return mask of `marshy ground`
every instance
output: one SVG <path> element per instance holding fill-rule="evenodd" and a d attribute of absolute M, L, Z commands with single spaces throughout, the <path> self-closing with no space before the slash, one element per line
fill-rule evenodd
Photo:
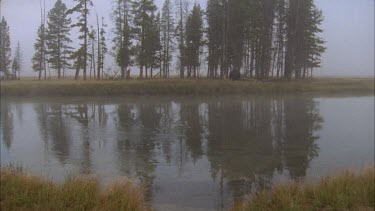
<path fill-rule="evenodd" d="M 31 79 L 27 80 L 9 81 L 1 81 L 1 95 L 4 96 L 107 96 L 136 95 L 213 95 L 236 94 L 267 94 L 272 93 L 274 94 L 287 93 L 353 93 L 363 92 L 370 93 L 374 93 L 374 78 L 313 78 L 315 79 L 295 80 L 289 81 L 280 79 L 270 80 L 243 80 L 239 81 L 221 80 L 197 79 L 192 80 L 184 79 L 165 79 L 118 81 L 112 80 L 105 80 L 101 81 L 91 80 L 84 81 L 64 80 L 52 80 L 40 81 Z"/>

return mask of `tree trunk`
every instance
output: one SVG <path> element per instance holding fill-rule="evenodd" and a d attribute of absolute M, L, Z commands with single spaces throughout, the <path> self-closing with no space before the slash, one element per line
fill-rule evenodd
<path fill-rule="evenodd" d="M 87 80 L 87 1 L 85 0 L 84 7 L 84 24 L 85 28 L 84 35 L 84 61 L 83 68 L 84 66 L 83 73 L 83 80 Z"/>
<path fill-rule="evenodd" d="M 253 77 L 254 65 L 255 56 L 255 52 L 254 41 L 252 41 L 251 47 L 251 51 L 250 66 L 250 77 Z"/>
<path fill-rule="evenodd" d="M 98 51 L 97 64 L 97 80 L 100 80 L 100 74 L 101 64 L 105 61 L 102 61 L 101 56 L 101 50 L 100 39 L 101 41 L 100 32 L 99 19 L 97 14 L 96 13 L 97 25 L 97 35 L 98 39 L 97 46 Z M 104 29 L 104 26 L 103 27 Z"/>
<path fill-rule="evenodd" d="M 75 79 L 76 80 L 78 80 L 80 69 L 81 68 L 76 68 Z"/>
<path fill-rule="evenodd" d="M 121 79 L 124 80 L 125 78 L 125 70 L 126 70 L 124 66 L 121 66 Z"/>

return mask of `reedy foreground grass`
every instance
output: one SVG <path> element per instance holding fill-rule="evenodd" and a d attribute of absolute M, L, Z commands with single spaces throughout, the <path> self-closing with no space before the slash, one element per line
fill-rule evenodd
<path fill-rule="evenodd" d="M 75 177 L 69 178 L 62 184 L 54 184 L 48 180 L 33 176 L 18 170 L 9 168 L 3 168 L 0 172 L 0 210 L 90 210 L 120 210 L 139 211 L 148 210 L 143 195 L 143 190 L 128 179 L 122 179 L 104 187 L 100 186 L 97 179 L 88 176 L 82 177 Z"/>
<path fill-rule="evenodd" d="M 245 202 L 237 203 L 233 210 L 234 211 L 272 211 L 276 210 L 281 211 L 286 211 L 335 210 L 374 210 L 375 200 L 375 176 L 374 178 L 375 172 L 373 167 L 364 170 L 358 174 L 348 171 L 332 177 L 324 177 L 318 184 L 310 184 L 298 182 L 294 182 L 287 184 L 281 184 L 277 185 L 270 190 L 266 190 L 256 193 L 252 198 Z"/>
<path fill-rule="evenodd" d="M 313 79 L 288 81 L 279 79 L 265 81 L 251 80 L 234 81 L 224 80 L 196 79 L 197 80 L 179 79 L 160 79 L 148 80 L 114 81 L 99 81 L 91 80 L 85 81 L 63 80 L 53 80 L 41 81 L 31 80 L 9 81 L 1 81 L 1 95 L 4 96 L 111 96 L 134 95 L 213 95 L 236 94 L 259 94 L 270 93 L 274 94 L 283 93 L 308 93 L 312 92 L 321 93 L 359 93 L 357 92 L 374 93 L 374 78 L 315 78 Z"/>
<path fill-rule="evenodd" d="M 3 168 L 0 172 L 0 206 L 1 210 L 127 210 L 131 211 L 148 210 L 148 207 L 145 202 L 142 189 L 138 186 L 126 179 L 121 180 L 103 188 L 100 187 L 97 180 L 91 177 L 81 177 L 69 178 L 65 183 L 56 185 L 50 181 L 24 173 L 13 168 Z M 311 184 L 299 182 L 295 182 L 277 185 L 271 189 L 258 192 L 249 200 L 235 205 L 232 211 L 275 211 L 273 210 L 281 211 L 340 210 L 374 210 L 375 200 L 374 181 L 375 183 L 375 170 L 373 166 L 358 173 L 347 171 L 332 177 L 323 177 L 320 182 Z"/>

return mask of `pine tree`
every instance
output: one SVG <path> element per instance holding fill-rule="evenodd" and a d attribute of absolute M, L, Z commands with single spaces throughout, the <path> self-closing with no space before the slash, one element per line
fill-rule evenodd
<path fill-rule="evenodd" d="M 192 11 L 189 16 L 186 23 L 186 64 L 188 69 L 187 72 L 189 78 L 193 74 L 194 78 L 198 77 L 198 68 L 200 65 L 200 61 L 199 59 L 201 54 L 203 43 L 203 12 L 199 4 L 194 4 Z"/>
<path fill-rule="evenodd" d="M 17 73 L 18 63 L 16 59 L 14 57 L 12 64 L 12 69 L 11 67 L 12 71 L 12 74 L 11 78 L 15 80 L 17 77 Z"/>
<path fill-rule="evenodd" d="M 188 11 L 189 5 L 189 1 L 185 0 L 176 0 L 176 4 L 177 10 L 176 17 L 177 23 L 178 22 L 175 29 L 176 31 L 175 35 L 177 39 L 178 45 L 179 54 L 178 58 L 179 60 L 180 78 L 184 78 L 185 76 L 185 71 L 186 61 L 185 63 L 186 58 L 185 54 L 186 48 L 186 35 L 185 33 L 187 17 L 189 13 Z"/>
<path fill-rule="evenodd" d="M 85 55 L 84 48 L 79 48 L 79 49 L 72 53 L 70 59 L 74 59 L 73 66 L 73 67 L 76 71 L 75 72 L 75 77 L 73 77 L 77 80 L 79 77 L 80 70 L 84 68 L 85 64 L 84 55 Z M 86 53 L 87 55 L 87 52 Z"/>
<path fill-rule="evenodd" d="M 272 48 L 273 29 L 274 25 L 275 13 L 274 14 L 276 4 L 275 0 L 266 0 L 258 2 L 259 8 L 263 8 L 259 14 L 258 14 L 261 19 L 261 27 L 259 31 L 260 33 L 258 47 L 259 51 L 258 56 L 258 60 L 257 77 L 261 79 L 268 78 L 271 72 Z"/>
<path fill-rule="evenodd" d="M 72 55 L 75 60 L 75 64 L 74 67 L 76 68 L 76 72 L 75 79 L 78 79 L 80 69 L 82 68 L 83 70 L 83 79 L 86 80 L 87 78 L 87 74 L 88 52 L 88 41 L 89 37 L 88 16 L 90 12 L 89 8 L 93 6 L 93 4 L 91 0 L 73 0 L 78 3 L 71 9 L 70 8 L 67 12 L 68 14 L 77 13 L 79 14 L 78 18 L 78 22 L 72 25 L 72 27 L 78 27 L 81 34 L 78 38 L 83 41 L 80 45 L 80 48 Z"/>
<path fill-rule="evenodd" d="M 256 47 L 259 42 L 260 32 L 260 25 L 261 21 L 259 17 L 259 12 L 260 14 L 261 9 L 257 3 L 256 1 L 252 0 L 247 5 L 247 14 L 245 22 L 244 42 L 244 53 L 243 57 L 244 63 L 244 75 L 248 77 L 253 77 L 255 66 L 255 62 L 256 56 L 255 58 L 257 48 Z"/>
<path fill-rule="evenodd" d="M 310 76 L 312 76 L 312 70 L 321 66 L 321 57 L 327 48 L 324 46 L 325 42 L 321 37 L 317 36 L 324 31 L 319 27 L 322 23 L 324 19 L 323 13 L 311 1 L 309 8 L 309 14 L 307 22 L 308 28 L 305 32 L 306 41 L 305 46 L 306 61 L 303 70 L 302 77 L 304 78 L 308 76 L 308 69 L 311 73 Z"/>
<path fill-rule="evenodd" d="M 160 74 L 166 77 L 169 75 L 171 62 L 172 61 L 173 45 L 174 20 L 173 17 L 172 12 L 173 10 L 172 5 L 170 0 L 165 0 L 162 9 L 161 27 L 161 33 L 162 55 L 162 71 Z"/>
<path fill-rule="evenodd" d="M 108 52 L 108 49 L 106 43 L 106 37 L 105 39 L 106 34 L 105 27 L 107 26 L 104 21 L 104 17 L 102 17 L 102 24 L 100 29 L 98 43 L 99 43 L 98 50 L 98 79 L 100 79 L 100 74 L 101 70 L 103 73 L 104 69 L 104 65 L 105 57 Z"/>
<path fill-rule="evenodd" d="M 160 60 L 159 53 L 162 47 L 160 41 L 160 34 L 159 30 L 160 20 L 160 13 L 156 15 L 156 16 L 152 13 L 150 17 L 150 23 L 147 23 L 148 27 L 146 27 L 145 46 L 145 58 L 146 76 L 147 79 L 148 75 L 148 69 L 150 69 L 150 76 L 152 79 L 153 75 L 153 70 L 154 68 L 158 68 L 160 65 Z"/>
<path fill-rule="evenodd" d="M 277 24 L 276 33 L 276 41 L 275 43 L 276 47 L 275 56 L 275 60 L 276 72 L 277 70 L 276 76 L 279 77 L 283 75 L 284 66 L 285 48 L 286 25 L 286 1 L 284 0 L 277 0 L 276 13 Z"/>
<path fill-rule="evenodd" d="M 132 59 L 131 61 L 132 53 L 131 49 L 132 47 L 132 33 L 130 25 L 130 21 L 131 19 L 130 14 L 131 6 L 129 0 L 116 0 L 116 6 L 113 14 L 115 21 L 115 31 L 114 29 L 115 37 L 113 40 L 114 44 L 114 50 L 116 53 L 116 58 L 117 64 L 121 69 L 121 79 L 125 79 L 125 72 L 127 71 L 128 67 L 132 65 Z"/>
<path fill-rule="evenodd" d="M 11 46 L 9 28 L 7 22 L 3 16 L 2 19 L 0 23 L 0 74 L 1 72 L 3 78 L 7 79 L 11 79 L 10 66 L 12 61 L 11 58 Z"/>
<path fill-rule="evenodd" d="M 57 0 L 53 8 L 48 12 L 47 29 L 46 42 L 48 51 L 49 59 L 48 61 L 51 65 L 51 67 L 57 70 L 58 78 L 59 80 L 61 77 L 61 73 L 64 68 L 70 67 L 70 63 L 68 61 L 69 56 L 72 52 L 72 48 L 69 44 L 73 41 L 69 38 L 70 32 L 71 19 L 68 18 L 67 9 L 66 5 L 60 0 Z"/>
<path fill-rule="evenodd" d="M 132 1 L 133 12 L 134 18 L 134 25 L 135 39 L 137 40 L 136 53 L 138 63 L 140 67 L 140 78 L 144 78 L 144 69 L 146 66 L 146 61 L 147 57 L 146 52 L 146 39 L 148 28 L 152 27 L 151 26 L 152 21 L 151 17 L 152 15 L 157 9 L 156 5 L 155 5 L 153 0 L 141 0 L 137 1 Z"/>
<path fill-rule="evenodd" d="M 96 77 L 96 56 L 96 51 L 97 49 L 96 44 L 98 39 L 96 33 L 95 28 L 94 30 L 93 26 L 90 26 L 90 32 L 88 36 L 88 44 L 89 48 L 88 53 L 88 60 L 90 64 L 89 78 L 91 79 L 92 77 L 92 73 L 94 73 L 94 77 Z"/>
<path fill-rule="evenodd" d="M 224 45 L 223 47 L 223 37 L 224 17 L 224 13 L 223 0 L 210 0 L 207 2 L 206 17 L 208 26 L 207 29 L 207 36 L 208 44 L 207 42 L 208 52 L 208 74 L 207 72 L 208 77 L 218 77 L 218 71 L 219 65 L 221 66 L 222 57 Z"/>
<path fill-rule="evenodd" d="M 228 54 L 228 42 L 229 38 L 228 27 L 229 19 L 228 4 L 228 0 L 224 0 L 222 1 L 223 9 L 223 19 L 222 40 L 222 52 L 220 70 L 220 74 L 221 78 L 224 78 L 228 76 L 228 68 L 229 64 L 228 59 L 229 61 Z"/>
<path fill-rule="evenodd" d="M 308 69 L 319 67 L 321 54 L 325 51 L 324 41 L 317 35 L 323 31 L 319 28 L 323 20 L 322 12 L 318 9 L 316 7 L 313 0 L 290 0 L 287 21 L 287 42 L 286 47 L 285 70 L 284 77 L 291 79 L 293 75 L 297 78 L 305 77 Z"/>
<path fill-rule="evenodd" d="M 234 76 L 235 80 L 240 78 L 240 72 L 242 65 L 243 51 L 245 30 L 246 22 L 246 11 L 248 0 L 230 0 L 225 5 L 226 15 L 225 20 L 226 24 L 225 29 L 225 44 L 226 49 L 225 60 L 225 74 L 228 74 L 229 70 L 233 71 Z"/>
<path fill-rule="evenodd" d="M 22 54 L 20 44 L 18 41 L 14 57 L 12 66 L 13 72 L 13 79 L 17 79 L 17 75 L 18 75 L 18 79 L 20 79 L 20 74 L 22 67 Z"/>
<path fill-rule="evenodd" d="M 44 24 L 41 24 L 38 30 L 37 38 L 35 44 L 34 43 L 34 48 L 35 52 L 32 58 L 32 66 L 33 70 L 39 73 L 39 80 L 41 80 L 43 70 L 45 72 L 46 72 L 46 68 L 45 64 L 46 58 L 46 53 L 44 43 Z"/>

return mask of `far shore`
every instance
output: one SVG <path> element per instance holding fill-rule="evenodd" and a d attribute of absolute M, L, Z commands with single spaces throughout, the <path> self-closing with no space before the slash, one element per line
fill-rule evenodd
<path fill-rule="evenodd" d="M 1 96 L 113 96 L 136 95 L 228 95 L 251 94 L 287 94 L 310 93 L 330 94 L 345 93 L 359 93 L 374 94 L 374 78 L 328 78 L 316 78 L 301 80 L 286 80 L 278 79 L 258 80 L 252 79 L 236 81 L 213 79 L 170 79 L 120 80 L 101 80 L 103 81 L 89 80 L 85 81 L 68 79 L 62 80 L 40 80 L 30 79 L 10 81 L 1 81 Z"/>

